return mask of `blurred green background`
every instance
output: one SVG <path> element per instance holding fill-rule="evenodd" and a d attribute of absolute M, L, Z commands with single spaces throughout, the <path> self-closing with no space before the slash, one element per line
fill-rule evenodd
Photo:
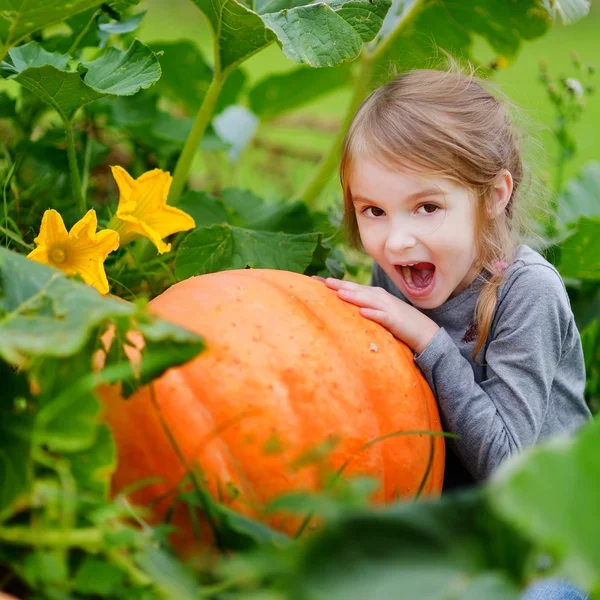
<path fill-rule="evenodd" d="M 327 149 L 333 134 L 326 129 L 343 116 L 349 97 L 349 89 L 344 89 L 325 96 L 293 113 L 318 121 L 307 126 L 290 125 L 288 117 L 284 122 L 261 124 L 257 137 L 263 141 L 260 146 L 252 146 L 246 150 L 237 169 L 227 169 L 223 157 L 201 156 L 195 161 L 192 187 L 236 185 L 249 188 L 266 197 L 284 197 L 297 193 L 314 169 L 319 153 Z M 556 79 L 560 76 L 575 76 L 576 72 L 571 62 L 570 51 L 575 50 L 583 62 L 600 66 L 600 3 L 595 3 L 588 17 L 571 26 L 555 25 L 549 34 L 538 40 L 525 44 L 515 63 L 506 69 L 496 73 L 495 80 L 503 93 L 526 112 L 527 136 L 536 140 L 528 159 L 537 174 L 552 176 L 557 147 L 551 132 L 554 115 L 553 109 L 538 78 L 540 58 L 547 60 L 550 74 Z M 205 21 L 199 10 L 188 0 L 146 0 L 141 5 L 147 12 L 138 35 L 145 43 L 184 38 L 193 40 L 202 51 L 207 61 L 212 64 L 212 41 Z M 583 119 L 572 128 L 578 145 L 576 158 L 568 164 L 566 174 L 569 179 L 590 159 L 600 160 L 600 93 L 589 98 Z M 284 56 L 278 46 L 272 45 L 243 64 L 249 87 L 265 76 L 293 69 L 298 67 Z M 483 40 L 477 40 L 475 50 L 475 57 L 482 61 L 492 60 L 494 55 Z M 320 200 L 329 205 L 339 194 L 339 187 L 334 177 Z M 595 88 L 600 78 L 597 74 L 594 80 Z"/>

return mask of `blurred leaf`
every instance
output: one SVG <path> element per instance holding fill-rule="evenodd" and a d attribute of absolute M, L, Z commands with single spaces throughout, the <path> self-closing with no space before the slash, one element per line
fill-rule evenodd
<path fill-rule="evenodd" d="M 3 18 L 10 23 L 8 37 L 2 40 L 5 49 L 10 48 L 28 35 L 51 24 L 58 23 L 76 14 L 101 5 L 104 0 L 0 0 L 0 10 Z"/>
<path fill-rule="evenodd" d="M 106 499 L 108 496 L 112 474 L 116 466 L 116 451 L 110 431 L 107 425 L 99 424 L 97 428 L 95 441 L 92 446 L 85 449 L 85 451 L 72 453 L 69 456 L 70 465 L 79 490 L 93 492 L 99 496 Z"/>
<path fill-rule="evenodd" d="M 0 482 L 0 511 L 11 504 L 18 497 L 28 491 L 32 481 L 32 468 L 30 458 L 31 438 L 33 423 L 32 407 L 29 396 L 29 388 L 28 383 L 23 373 L 18 373 L 5 362 L 0 359 L 0 380 L 2 384 L 2 393 L 0 397 Z"/>
<path fill-rule="evenodd" d="M 195 44 L 189 41 L 163 42 L 152 43 L 151 48 L 156 52 L 164 52 L 160 57 L 163 74 L 156 86 L 157 91 L 162 95 L 177 103 L 183 104 L 189 115 L 195 116 L 201 105 L 213 76 L 213 70 L 208 64 Z M 215 109 L 215 115 L 221 112 L 229 105 L 235 103 L 246 81 L 246 76 L 241 70 L 236 69 L 229 75 L 222 88 Z"/>
<path fill-rule="evenodd" d="M 170 598 L 180 600 L 198 600 L 200 587 L 189 570 L 180 562 L 163 550 L 147 546 L 135 554 L 135 561 L 146 572 L 152 574 L 153 586 L 159 590 L 162 598 Z"/>
<path fill-rule="evenodd" d="M 228 107 L 220 114 L 215 116 L 212 121 L 213 127 L 219 137 L 230 145 L 228 156 L 229 160 L 234 163 L 238 161 L 242 152 L 252 138 L 259 124 L 258 118 L 249 110 L 242 106 L 233 105 Z"/>
<path fill-rule="evenodd" d="M 435 65 L 443 64 L 445 57 L 439 51 L 440 47 L 458 57 L 471 57 L 474 38 L 479 35 L 487 41 L 495 53 L 511 60 L 517 55 L 523 41 L 537 38 L 545 34 L 552 25 L 552 3 L 538 0 L 526 0 L 508 3 L 503 0 L 479 0 L 475 6 L 471 0 L 459 0 L 452 2 L 422 2 L 418 0 L 396 0 L 388 14 L 378 41 L 385 44 L 385 49 L 378 58 L 378 64 L 387 68 L 391 60 L 401 72 L 417 67 L 430 68 Z M 573 4 L 583 8 L 587 0 L 573 0 Z"/>
<path fill-rule="evenodd" d="M 579 217 L 596 217 L 600 216 L 600 162 L 591 161 L 584 166 L 580 175 L 570 180 L 566 189 L 559 199 L 558 224 L 560 229 L 565 230 L 575 225 Z"/>
<path fill-rule="evenodd" d="M 0 118 L 6 118 L 13 119 L 16 115 L 16 100 L 12 98 L 5 92 L 0 92 Z"/>
<path fill-rule="evenodd" d="M 556 0 L 550 3 L 550 6 L 554 17 L 558 16 L 564 24 L 571 24 L 584 17 L 589 13 L 590 7 L 590 0 Z"/>
<path fill-rule="evenodd" d="M 581 217 L 577 223 L 574 233 L 562 242 L 559 269 L 562 276 L 576 279 L 600 281 L 600 216 L 592 218 Z"/>
<path fill-rule="evenodd" d="M 73 583 L 76 591 L 82 594 L 106 597 L 115 597 L 116 593 L 124 586 L 125 574 L 121 569 L 106 561 L 92 556 L 86 556 L 76 572 Z"/>
<path fill-rule="evenodd" d="M 438 501 L 411 502 L 377 511 L 365 509 L 345 512 L 305 544 L 297 575 L 291 585 L 301 599 L 326 598 L 330 600 L 363 600 L 367 598 L 397 598 L 400 589 L 402 600 L 474 600 L 484 598 L 488 600 L 516 600 L 520 597 L 518 585 L 529 547 L 510 528 L 495 518 L 478 490 L 444 496 Z"/>
<path fill-rule="evenodd" d="M 242 269 L 247 267 L 280 269 L 303 273 L 311 260 L 320 238 L 319 234 L 313 233 L 294 235 L 257 231 L 224 225 L 215 225 L 194 230 L 184 239 L 178 250 L 175 261 L 175 274 L 179 281 L 195 275 L 233 269 Z"/>
<path fill-rule="evenodd" d="M 487 495 L 491 504 L 499 514 L 510 522 L 539 547 L 544 549 L 561 561 L 561 572 L 585 589 L 592 589 L 600 585 L 600 521 L 597 516 L 600 503 L 600 422 L 593 422 L 586 425 L 576 438 L 559 436 L 520 455 L 501 467 L 489 485 Z"/>
<path fill-rule="evenodd" d="M 104 55 L 94 61 L 80 63 L 78 72 L 65 71 L 70 56 L 46 52 L 37 42 L 30 42 L 11 50 L 1 66 L 2 76 L 8 79 L 14 79 L 54 108 L 65 122 L 70 121 L 80 107 L 109 95 L 130 95 L 150 86 L 161 76 L 160 66 L 153 52 L 148 48 L 136 40 L 125 53 L 114 48 L 109 48 Z"/>
<path fill-rule="evenodd" d="M 121 21 L 112 21 L 105 23 L 99 23 L 98 28 L 101 31 L 110 34 L 121 34 L 135 31 L 139 26 L 147 11 L 143 11 Z"/>
<path fill-rule="evenodd" d="M 197 228 L 218 224 L 231 223 L 231 214 L 222 200 L 203 192 L 188 190 L 182 197 L 179 203 L 179 208 L 194 218 Z"/>
<path fill-rule="evenodd" d="M 255 230 L 299 234 L 315 230 L 313 220 L 306 204 L 300 201 L 290 202 L 272 202 L 268 203 L 250 191 L 233 188 L 227 188 L 222 191 L 222 198 L 226 205 L 234 210 L 239 219 L 233 219 L 232 224 Z"/>
<path fill-rule="evenodd" d="M 349 83 L 350 79 L 350 64 L 343 64 L 337 67 L 317 69 L 304 66 L 284 74 L 267 76 L 256 84 L 249 93 L 250 110 L 262 119 L 269 119 L 313 101 L 322 96 Z"/>
<path fill-rule="evenodd" d="M 161 338 L 188 345 L 192 355 L 201 349 L 201 341 L 199 337 L 179 327 L 146 315 L 136 305 L 102 296 L 91 287 L 68 279 L 60 271 L 35 262 L 0 247 L 0 355 L 10 363 L 26 365 L 29 358 L 42 356 L 63 357 L 72 356 L 83 349 L 90 337 L 106 326 L 109 321 L 125 319 L 131 328 L 140 328 L 147 337 L 155 341 Z"/>

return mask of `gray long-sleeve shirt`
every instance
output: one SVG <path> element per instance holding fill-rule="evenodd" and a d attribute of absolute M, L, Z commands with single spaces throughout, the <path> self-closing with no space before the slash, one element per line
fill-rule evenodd
<path fill-rule="evenodd" d="M 592 415 L 584 401 L 585 371 L 581 342 L 564 284 L 557 270 L 537 252 L 524 245 L 517 248 L 514 260 L 504 273 L 505 280 L 498 290 L 498 298 L 487 342 L 474 361 L 472 355 L 476 340 L 473 322 L 476 303 L 483 282 L 478 279 L 469 287 L 437 308 L 419 310 L 437 323 L 440 329 L 421 354 L 414 357 L 425 376 L 437 400 L 445 430 L 458 434 L 459 439 L 448 443 L 444 489 L 484 480 L 503 461 L 543 438 L 557 433 L 572 433 Z M 374 264 L 371 285 L 382 287 L 402 300 L 408 301 L 380 267 Z"/>

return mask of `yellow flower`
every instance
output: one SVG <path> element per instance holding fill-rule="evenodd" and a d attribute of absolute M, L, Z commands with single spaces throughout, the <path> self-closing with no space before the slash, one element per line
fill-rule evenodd
<path fill-rule="evenodd" d="M 496 67 L 501 70 L 507 68 L 511 65 L 510 64 L 509 60 L 505 57 L 501 55 L 499 55 L 496 59 Z"/>
<path fill-rule="evenodd" d="M 55 267 L 70 275 L 79 274 L 84 282 L 94 287 L 102 294 L 108 293 L 109 287 L 103 264 L 109 253 L 119 248 L 119 235 L 115 231 L 107 230 L 96 232 L 97 226 L 97 218 L 94 209 L 89 210 L 84 217 L 75 224 L 68 233 L 61 216 L 55 209 L 45 210 L 43 217 L 39 234 L 34 240 L 37 246 L 28 256 L 32 260 Z"/>
<path fill-rule="evenodd" d="M 107 226 L 120 234 L 121 246 L 140 236 L 147 237 L 156 247 L 160 254 L 170 251 L 171 245 L 162 241 L 162 239 L 176 232 L 186 231 L 195 227 L 195 220 L 182 210 L 166 205 L 168 193 L 172 180 L 170 173 L 157 169 L 150 170 L 134 180 L 121 166 L 112 166 L 111 170 L 119 188 L 120 196 L 117 211 Z"/>

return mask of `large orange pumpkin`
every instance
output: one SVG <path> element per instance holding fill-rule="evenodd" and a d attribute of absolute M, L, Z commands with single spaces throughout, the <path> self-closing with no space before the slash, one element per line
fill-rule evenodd
<path fill-rule="evenodd" d="M 322 483 L 322 469 L 315 464 L 298 467 L 297 459 L 328 440 L 338 439 L 326 460 L 334 471 L 351 457 L 344 476 L 367 475 L 376 477 L 382 484 L 373 501 L 383 502 L 414 495 L 427 472 L 431 449 L 435 455 L 422 493 L 435 496 L 441 492 L 444 464 L 444 438 L 420 434 L 388 438 L 361 451 L 365 444 L 389 433 L 415 430 L 440 431 L 440 420 L 433 394 L 414 362 L 412 351 L 379 325 L 359 315 L 358 308 L 339 299 L 336 294 L 316 279 L 286 271 L 245 269 L 193 277 L 175 285 L 149 303 L 151 312 L 202 335 L 208 348 L 189 363 L 170 370 L 152 384 L 160 412 L 189 463 L 199 463 L 211 491 L 237 511 L 261 519 L 260 507 L 280 494 L 294 490 L 316 490 Z M 147 386 L 125 401 L 115 387 L 102 389 L 106 418 L 115 436 L 119 463 L 113 481 L 115 490 L 158 474 L 164 481 L 142 488 L 133 495 L 136 503 L 147 504 L 164 495 L 157 512 L 163 512 L 171 499 L 168 495 L 183 479 L 186 470 L 170 443 Z M 292 533 L 299 521 L 278 514 L 265 519 L 273 526 Z M 185 526 L 183 511 L 177 521 Z"/>

